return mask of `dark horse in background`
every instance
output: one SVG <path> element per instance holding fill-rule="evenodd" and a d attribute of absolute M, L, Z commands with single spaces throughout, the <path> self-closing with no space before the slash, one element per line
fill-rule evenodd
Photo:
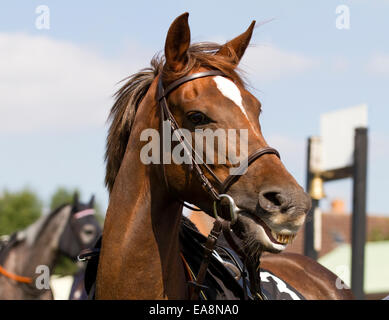
<path fill-rule="evenodd" d="M 97 299 L 189 299 L 190 289 L 179 239 L 183 201 L 194 204 L 213 217 L 215 197 L 223 190 L 236 202 L 237 220 L 232 226 L 233 233 L 240 241 L 242 251 L 259 265 L 259 259 L 263 251 L 280 253 L 294 237 L 303 224 L 310 205 L 310 199 L 283 165 L 276 151 L 268 146 L 262 134 L 258 119 L 261 111 L 261 104 L 246 88 L 242 79 L 237 72 L 237 66 L 250 41 L 255 22 L 242 34 L 223 45 L 204 43 L 191 45 L 187 13 L 178 17 L 170 26 L 165 43 L 165 54 L 163 59 L 153 59 L 151 68 L 130 76 L 127 82 L 117 93 L 117 99 L 111 111 L 111 125 L 107 142 L 107 163 L 106 182 L 111 195 L 103 232 L 101 253 L 99 259 L 95 295 Z M 229 173 L 232 163 L 219 164 L 215 161 L 206 169 L 204 164 L 146 164 L 141 161 L 140 153 L 145 144 L 139 137 L 144 129 L 152 128 L 160 132 L 161 120 L 167 120 L 194 133 L 197 128 L 248 130 L 248 153 L 254 156 L 246 173 L 231 181 Z M 337 290 L 335 275 L 314 261 L 299 255 L 276 255 L 273 260 L 264 261 L 267 270 L 277 275 L 308 299 L 352 299 L 350 290 Z M 224 190 L 225 180 L 229 180 L 228 191 Z M 184 143 L 178 139 L 174 146 Z"/>
<path fill-rule="evenodd" d="M 50 275 L 55 266 L 60 254 L 64 255 L 75 261 L 80 251 L 93 245 L 101 234 L 101 228 L 93 213 L 94 197 L 86 204 L 79 203 L 77 193 L 72 204 L 64 204 L 49 214 L 43 216 L 27 228 L 16 232 L 7 238 L 3 237 L 0 246 L 0 299 L 24 300 L 29 299 L 54 299 L 50 288 L 46 289 L 36 285 L 40 272 L 36 273 L 38 266 L 47 266 Z"/>

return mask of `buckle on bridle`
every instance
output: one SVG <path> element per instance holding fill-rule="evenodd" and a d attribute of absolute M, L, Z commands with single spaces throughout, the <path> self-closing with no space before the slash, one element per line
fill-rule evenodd
<path fill-rule="evenodd" d="M 88 248 L 83 250 L 82 250 L 77 257 L 77 259 L 79 262 L 83 262 L 88 261 L 97 256 L 100 254 L 100 249 L 98 248 Z"/>
<path fill-rule="evenodd" d="M 237 221 L 238 215 L 241 210 L 236 205 L 234 200 L 230 195 L 226 194 L 220 194 L 219 196 L 220 200 L 216 201 L 214 201 L 213 206 L 215 219 L 216 218 L 220 217 L 219 216 L 217 212 L 217 208 L 218 204 L 224 205 L 222 204 L 226 202 L 229 207 L 230 219 L 230 224 L 232 225 Z"/>

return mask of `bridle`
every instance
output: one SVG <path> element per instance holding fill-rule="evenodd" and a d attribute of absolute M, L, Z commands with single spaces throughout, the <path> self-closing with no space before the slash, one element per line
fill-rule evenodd
<path fill-rule="evenodd" d="M 170 110 L 167 102 L 167 98 L 169 94 L 183 84 L 196 79 L 212 76 L 220 76 L 227 77 L 224 73 L 218 70 L 210 70 L 192 74 L 179 78 L 164 88 L 161 75 L 158 80 L 157 99 L 161 112 L 160 123 L 161 147 L 160 151 L 163 177 L 166 187 L 170 191 L 169 184 L 167 179 L 165 166 L 163 162 L 163 150 L 162 145 L 164 140 L 163 131 L 163 127 L 164 121 L 168 121 L 171 129 L 176 135 L 186 154 L 190 157 L 191 161 L 189 165 L 190 171 L 194 171 L 201 184 L 213 200 L 214 214 L 216 219 L 212 230 L 205 245 L 204 255 L 196 281 L 191 283 L 194 287 L 191 298 L 197 299 L 203 283 L 210 259 L 218 237 L 222 231 L 230 245 L 247 262 L 248 257 L 245 254 L 234 241 L 231 235 L 231 225 L 236 222 L 240 210 L 236 205 L 232 197 L 226 193 L 229 189 L 239 178 L 251 164 L 261 157 L 266 154 L 273 154 L 280 158 L 278 151 L 274 148 L 268 147 L 261 148 L 249 155 L 245 162 L 248 167 L 241 167 L 234 175 L 230 174 L 224 181 L 221 181 L 209 166 L 204 162 L 200 165 L 196 159 L 198 155 L 192 145 L 187 143 L 183 135 L 177 134 L 179 130 L 179 125 Z M 251 289 L 252 293 L 261 296 L 258 276 L 256 274 L 256 268 L 252 263 L 247 267 L 250 274 L 250 281 L 252 278 Z M 222 203 L 229 205 L 230 221 L 220 218 L 218 214 L 218 208 Z M 216 187 L 212 184 L 205 174 L 203 168 L 210 174 L 217 183 Z M 177 196 L 174 198 L 192 210 L 201 211 L 188 205 Z"/>
<path fill-rule="evenodd" d="M 233 175 L 230 174 L 224 181 L 221 181 L 209 166 L 204 162 L 200 165 L 196 159 L 198 155 L 193 147 L 185 141 L 184 137 L 178 134 L 177 139 L 183 146 L 184 150 L 191 159 L 190 170 L 193 170 L 204 188 L 216 203 L 220 202 L 223 199 L 227 199 L 231 206 L 233 205 L 233 199 L 229 196 L 225 194 L 229 189 L 239 178 L 242 172 L 246 169 L 259 158 L 266 154 L 275 154 L 279 159 L 280 157 L 278 151 L 273 148 L 269 147 L 262 148 L 257 150 L 249 156 L 244 163 L 247 163 L 247 168 L 242 167 Z M 179 126 L 176 120 L 170 110 L 167 101 L 167 96 L 174 90 L 185 83 L 197 79 L 212 76 L 222 76 L 227 77 L 224 73 L 218 70 L 211 70 L 207 71 L 196 73 L 182 77 L 172 83 L 165 88 L 163 86 L 161 75 L 158 82 L 158 95 L 157 97 L 161 112 L 160 123 L 161 142 L 162 144 L 164 139 L 163 132 L 163 122 L 168 121 L 173 132 L 177 132 L 179 130 Z M 164 180 L 169 191 L 170 189 L 166 174 L 165 166 L 162 160 L 162 147 L 161 150 L 161 162 Z M 213 177 L 217 184 L 216 188 L 206 176 L 201 166 Z M 238 214 L 238 208 L 234 205 L 234 214 Z M 231 218 L 236 221 L 236 216 Z"/>

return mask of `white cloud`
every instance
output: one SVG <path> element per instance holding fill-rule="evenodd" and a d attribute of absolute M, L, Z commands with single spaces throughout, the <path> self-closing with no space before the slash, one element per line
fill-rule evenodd
<path fill-rule="evenodd" d="M 54 128 L 58 130 L 74 129 L 86 126 L 102 126 L 106 120 L 112 101 L 112 95 L 117 88 L 116 83 L 129 74 L 147 66 L 151 53 L 140 60 L 138 52 L 135 60 L 131 57 L 126 61 L 117 61 L 104 58 L 87 48 L 83 48 L 68 42 L 55 40 L 47 37 L 16 34 L 0 33 L 0 132 L 29 132 L 37 130 Z"/>
<path fill-rule="evenodd" d="M 366 67 L 367 71 L 373 74 L 384 75 L 389 75 L 389 55 L 386 55 L 381 53 L 377 53 L 373 55 L 372 55 L 369 60 Z"/>
<path fill-rule="evenodd" d="M 288 75 L 293 75 L 302 73 L 312 69 L 317 64 L 316 60 L 298 53 L 282 50 L 272 45 L 260 45 L 262 46 L 250 47 L 248 48 L 242 60 L 241 65 L 242 69 L 246 71 L 251 76 L 255 77 L 256 80 L 265 81 L 270 81 L 280 79 Z"/>
<path fill-rule="evenodd" d="M 41 36 L 35 36 L 24 34 L 0 33 L 0 132 L 28 132 L 45 129 L 68 130 L 91 126 L 102 126 L 106 120 L 112 102 L 112 95 L 117 89 L 116 83 L 126 76 L 147 66 L 154 52 L 149 52 L 138 45 L 133 45 L 125 50 L 128 54 L 126 58 L 110 59 L 102 57 L 93 50 L 78 46 L 72 43 Z M 281 50 L 272 46 L 249 47 L 242 62 L 242 68 L 254 76 L 256 80 L 272 80 L 280 78 L 286 75 L 299 73 L 310 69 L 315 65 L 315 61 L 302 55 Z"/>

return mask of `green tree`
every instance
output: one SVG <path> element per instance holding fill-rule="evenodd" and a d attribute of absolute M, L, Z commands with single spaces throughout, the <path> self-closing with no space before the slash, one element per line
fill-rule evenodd
<path fill-rule="evenodd" d="M 63 255 L 60 255 L 56 263 L 53 271 L 51 272 L 54 274 L 62 276 L 72 275 L 76 273 L 78 271 L 78 267 L 76 263 L 67 257 Z"/>
<path fill-rule="evenodd" d="M 36 193 L 26 188 L 17 192 L 9 192 L 6 189 L 0 197 L 0 235 L 6 235 L 25 228 L 40 217 L 42 210 L 42 202 Z"/>
<path fill-rule="evenodd" d="M 371 230 L 371 231 L 368 235 L 368 241 L 388 241 L 389 239 L 389 232 L 383 228 L 377 228 L 377 227 Z"/>

